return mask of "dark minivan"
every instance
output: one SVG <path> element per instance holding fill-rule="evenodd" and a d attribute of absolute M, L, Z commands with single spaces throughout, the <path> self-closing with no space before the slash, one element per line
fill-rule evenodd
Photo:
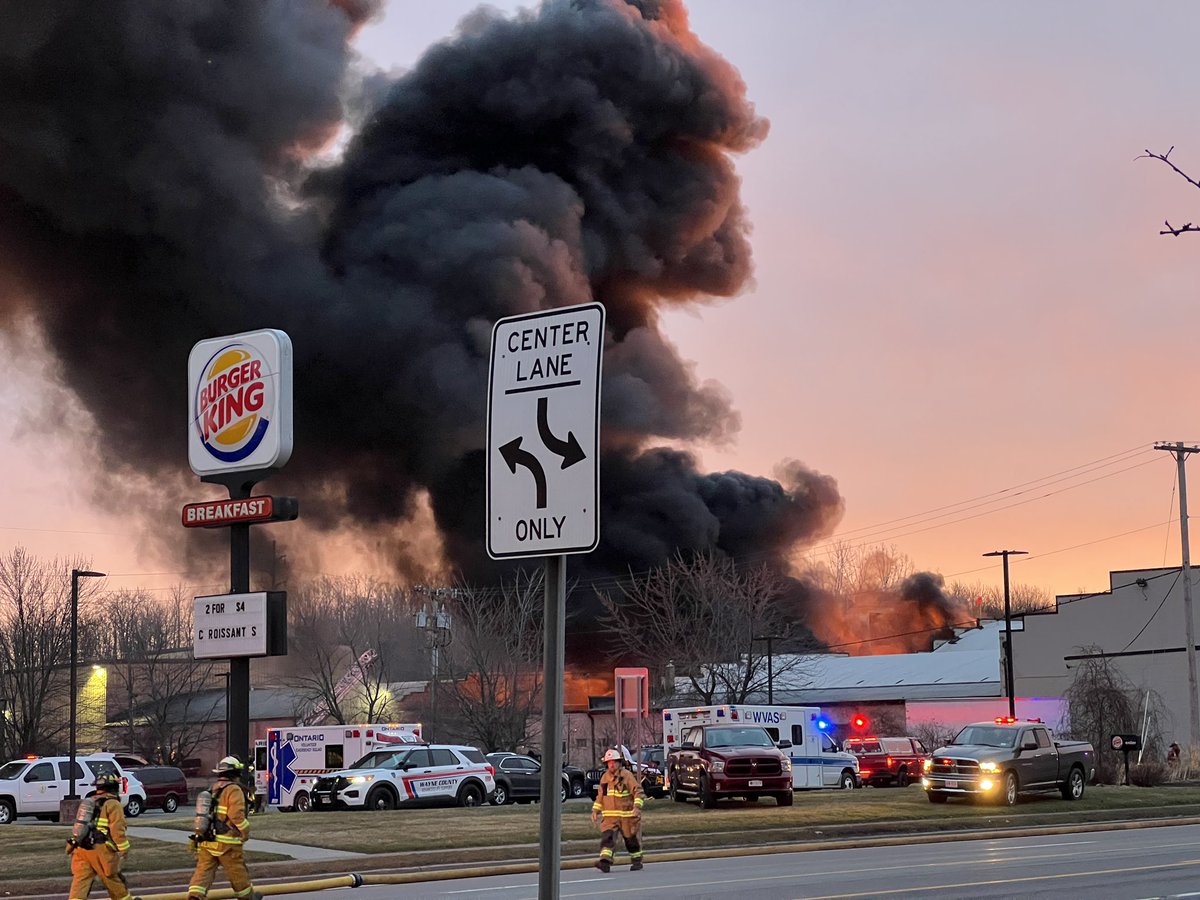
<path fill-rule="evenodd" d="M 168 813 L 174 813 L 181 804 L 186 804 L 188 800 L 188 785 L 183 771 L 179 768 L 167 766 L 146 766 L 135 770 L 136 774 L 146 788 L 146 803 L 148 807 L 158 806 Z"/>

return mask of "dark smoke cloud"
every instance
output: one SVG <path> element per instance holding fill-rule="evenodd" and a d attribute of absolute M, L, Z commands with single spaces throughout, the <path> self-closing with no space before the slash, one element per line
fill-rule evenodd
<path fill-rule="evenodd" d="M 114 491 L 123 472 L 177 473 L 185 465 L 183 361 L 196 339 L 258 327 L 280 327 L 291 333 L 296 351 L 296 454 L 274 489 L 301 495 L 306 522 L 331 530 L 351 521 L 383 529 L 407 517 L 427 491 L 451 563 L 471 575 L 486 571 L 481 550 L 485 387 L 490 325 L 500 316 L 597 299 L 607 304 L 611 329 L 605 353 L 602 547 L 585 565 L 597 569 L 654 564 L 678 546 L 785 560 L 794 544 L 828 533 L 842 508 L 833 480 L 794 466 L 782 482 L 735 472 L 703 474 L 688 453 L 654 447 L 656 440 L 727 440 L 739 423 L 723 390 L 700 380 L 658 328 L 664 307 L 734 295 L 748 282 L 751 253 L 731 155 L 751 149 L 767 134 L 735 70 L 691 35 L 680 0 L 553 0 L 510 19 L 480 10 L 401 78 L 358 77 L 349 39 L 378 6 L 367 0 L 266 0 L 247 4 L 200 0 L 46 0 L 31 4 L 0 2 L 0 326 L 31 315 L 54 353 L 63 380 L 94 415 Z M 344 125 L 351 95 L 358 129 L 339 161 L 314 172 L 310 160 Z"/>

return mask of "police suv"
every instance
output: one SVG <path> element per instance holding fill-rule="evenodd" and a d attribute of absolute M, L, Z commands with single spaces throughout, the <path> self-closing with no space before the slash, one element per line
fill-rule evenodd
<path fill-rule="evenodd" d="M 420 745 L 373 750 L 348 768 L 317 777 L 311 797 L 311 809 L 363 809 L 386 810 L 402 805 L 456 804 L 467 807 L 477 807 L 488 801 L 496 790 L 493 767 L 477 748 L 458 745 Z"/>
<path fill-rule="evenodd" d="M 33 757 L 9 762 L 0 767 L 0 824 L 9 824 L 18 816 L 34 816 L 47 819 L 57 819 L 60 801 L 68 797 L 71 773 L 69 756 L 56 757 Z M 121 777 L 120 799 L 127 815 L 135 819 L 144 810 L 146 793 L 144 786 L 131 772 L 122 769 L 111 754 L 77 755 L 74 770 L 76 795 L 83 797 L 93 795 L 96 776 L 110 771 Z"/>

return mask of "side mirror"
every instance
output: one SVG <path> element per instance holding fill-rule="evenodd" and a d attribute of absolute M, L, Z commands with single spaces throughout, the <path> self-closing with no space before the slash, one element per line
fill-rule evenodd
<path fill-rule="evenodd" d="M 785 749 L 790 749 L 793 745 L 790 740 L 780 740 L 777 744 L 778 748 L 782 750 Z"/>
<path fill-rule="evenodd" d="M 1038 749 L 1038 744 L 1036 740 L 1031 739 L 1023 742 L 1021 746 L 1021 750 L 1034 750 Z"/>
<path fill-rule="evenodd" d="M 679 749 L 684 750 L 697 750 L 697 745 L 693 742 L 684 742 L 679 745 Z"/>

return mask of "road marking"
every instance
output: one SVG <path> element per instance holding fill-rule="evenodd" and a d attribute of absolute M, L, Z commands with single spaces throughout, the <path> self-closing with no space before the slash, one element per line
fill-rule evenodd
<path fill-rule="evenodd" d="M 867 897 L 944 890 L 953 890 L 962 888 L 1012 884 L 1112 874 L 1121 874 L 1177 868 L 1200 865 L 1200 859 L 1155 865 L 1101 870 L 1093 870 L 1070 873 L 1061 873 L 1044 875 L 938 885 L 920 885 L 906 888 L 828 895 L 810 898 L 810 900 L 846 900 L 850 898 Z"/>

